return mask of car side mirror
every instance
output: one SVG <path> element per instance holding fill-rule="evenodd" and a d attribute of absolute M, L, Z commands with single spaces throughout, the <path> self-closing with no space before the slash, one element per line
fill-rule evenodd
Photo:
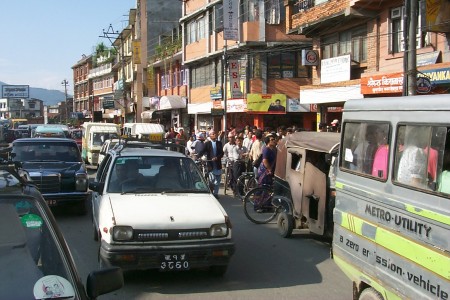
<path fill-rule="evenodd" d="M 124 283 L 123 272 L 119 267 L 111 267 L 113 268 L 104 269 L 92 272 L 88 276 L 86 284 L 86 290 L 88 295 L 91 299 L 95 299 L 99 296 L 119 289 L 123 287 Z"/>
<path fill-rule="evenodd" d="M 99 183 L 101 182 L 90 182 L 89 185 L 89 189 L 96 192 L 101 194 L 103 190 L 104 184 L 103 182 Z"/>
<path fill-rule="evenodd" d="M 331 165 L 332 161 L 332 155 L 330 153 L 326 153 L 325 156 L 325 160 L 328 165 Z"/>

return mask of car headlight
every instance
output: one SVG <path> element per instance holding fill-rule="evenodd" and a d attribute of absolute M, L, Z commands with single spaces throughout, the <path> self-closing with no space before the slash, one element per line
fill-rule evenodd
<path fill-rule="evenodd" d="M 113 239 L 117 241 L 122 241 L 131 240 L 133 237 L 133 228 L 130 226 L 115 226 L 113 229 Z"/>
<path fill-rule="evenodd" d="M 228 235 L 228 226 L 224 223 L 220 224 L 216 224 L 211 226 L 210 229 L 210 236 L 213 237 L 223 237 Z"/>
<path fill-rule="evenodd" d="M 79 191 L 87 191 L 88 187 L 88 179 L 87 174 L 81 173 L 79 173 L 75 175 L 75 181 L 76 190 Z"/>

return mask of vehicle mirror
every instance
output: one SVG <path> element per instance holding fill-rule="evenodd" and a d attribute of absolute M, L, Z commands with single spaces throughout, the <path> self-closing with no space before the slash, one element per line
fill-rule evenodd
<path fill-rule="evenodd" d="M 101 193 L 103 189 L 104 183 L 94 182 L 90 182 L 89 185 L 89 189 L 91 189 L 91 190 L 96 192 Z"/>
<path fill-rule="evenodd" d="M 326 153 L 325 156 L 325 160 L 328 165 L 331 165 L 332 161 L 332 155 L 330 153 Z"/>

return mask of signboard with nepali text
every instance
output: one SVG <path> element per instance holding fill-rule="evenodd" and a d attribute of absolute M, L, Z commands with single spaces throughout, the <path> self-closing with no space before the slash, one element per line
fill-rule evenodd
<path fill-rule="evenodd" d="M 395 73 L 379 75 L 375 75 L 367 77 L 361 77 L 361 94 L 373 94 L 402 93 L 403 89 L 404 74 L 402 73 Z"/>
<path fill-rule="evenodd" d="M 29 85 L 2 85 L 2 98 L 29 98 Z"/>

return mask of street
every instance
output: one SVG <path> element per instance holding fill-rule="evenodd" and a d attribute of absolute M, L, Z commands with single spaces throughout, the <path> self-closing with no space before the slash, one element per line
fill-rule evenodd
<path fill-rule="evenodd" d="M 279 236 L 275 223 L 264 225 L 253 224 L 245 217 L 241 202 L 229 196 L 224 196 L 221 190 L 221 203 L 230 216 L 233 226 L 233 234 L 236 247 L 236 252 L 232 258 L 227 272 L 223 278 L 212 277 L 207 272 L 199 270 L 176 273 L 162 273 L 158 271 L 135 271 L 125 273 L 125 285 L 123 289 L 103 296 L 98 299 L 260 299 L 352 299 L 352 286 L 350 281 L 338 268 L 330 257 L 330 243 L 320 237 L 309 235 L 307 231 L 295 231 L 291 239 L 284 239 Z M 98 268 L 97 257 L 98 243 L 93 240 L 90 214 L 81 217 L 70 214 L 61 210 L 56 210 L 55 215 L 72 252 L 83 282 L 85 283 L 88 273 Z"/>

